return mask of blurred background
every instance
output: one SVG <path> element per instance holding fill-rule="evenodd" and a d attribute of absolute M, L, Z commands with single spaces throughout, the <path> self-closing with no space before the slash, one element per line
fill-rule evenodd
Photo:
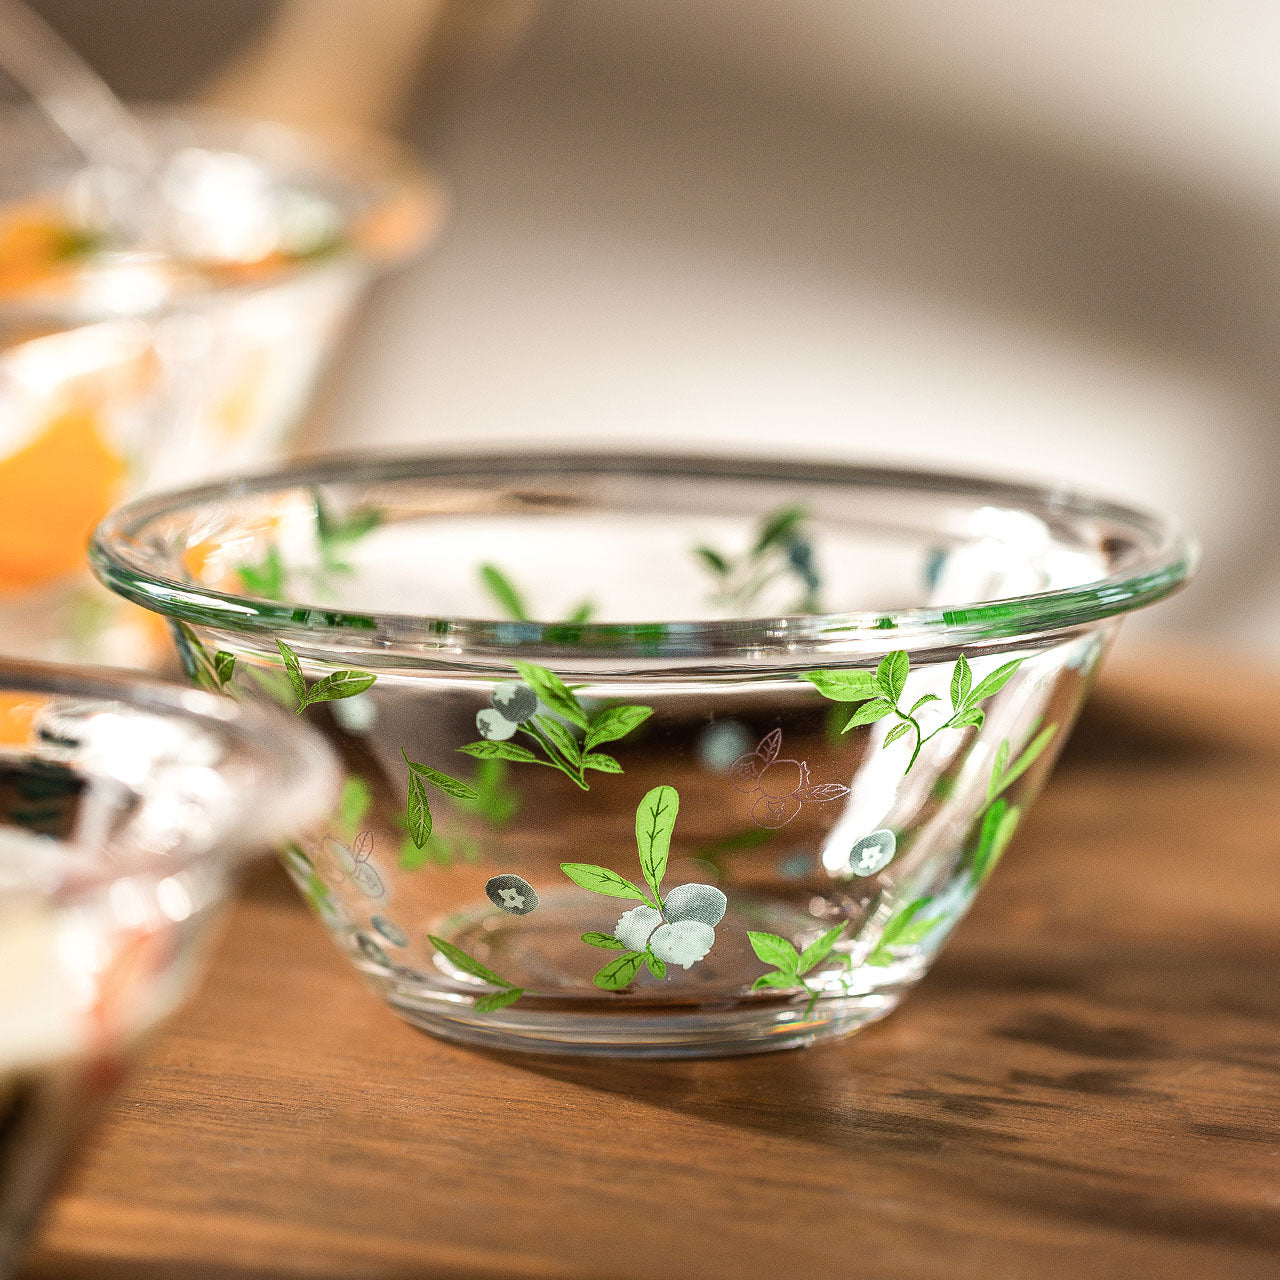
<path fill-rule="evenodd" d="M 622 5 L 570 0 L 38 0 L 35 6 L 128 100 L 201 99 L 300 123 L 378 125 L 421 150 L 449 193 L 444 231 L 429 253 L 382 280 L 368 297 L 307 417 L 302 448 L 583 443 L 904 460 L 1084 485 L 1171 511 L 1202 537 L 1206 561 L 1193 588 L 1130 627 L 1129 638 L 1203 640 L 1272 657 L 1280 654 L 1280 482 L 1277 249 L 1280 238 L 1280 7 L 1257 0 L 1078 0 L 1072 5 L 1016 0 L 637 0 Z"/>

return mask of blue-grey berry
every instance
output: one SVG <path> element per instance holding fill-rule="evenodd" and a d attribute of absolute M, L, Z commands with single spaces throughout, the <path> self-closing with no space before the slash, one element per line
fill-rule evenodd
<path fill-rule="evenodd" d="M 520 876 L 508 872 L 490 878 L 486 883 L 485 892 L 492 903 L 501 910 L 511 915 L 525 915 L 535 910 L 539 904 L 538 896 L 532 886 Z"/>
<path fill-rule="evenodd" d="M 495 686 L 490 699 L 492 707 L 508 720 L 516 724 L 523 724 L 534 716 L 538 706 L 536 694 L 526 685 L 517 681 L 508 681 Z"/>
<path fill-rule="evenodd" d="M 407 934 L 394 922 L 381 915 L 374 915 L 371 919 L 372 928 L 385 940 L 394 946 L 402 948 L 407 946 L 409 941 Z"/>
<path fill-rule="evenodd" d="M 713 946 L 715 939 L 714 929 L 698 921 L 683 921 L 661 925 L 649 938 L 649 948 L 657 958 L 667 963 L 678 964 L 687 969 L 704 958 Z"/>
<path fill-rule="evenodd" d="M 510 739 L 519 727 L 495 709 L 485 708 L 478 712 L 476 718 L 477 728 L 483 738 L 492 741 L 500 741 Z"/>
<path fill-rule="evenodd" d="M 890 829 L 878 829 L 857 841 L 852 847 L 849 857 L 849 870 L 854 876 L 867 877 L 875 874 L 887 866 L 894 856 L 896 849 L 896 837 Z"/>
<path fill-rule="evenodd" d="M 674 888 L 667 894 L 663 904 L 666 917 L 670 922 L 689 921 L 698 921 L 713 928 L 723 919 L 727 906 L 727 899 L 723 892 L 712 886 L 699 883 L 689 883 Z"/>
<path fill-rule="evenodd" d="M 386 953 L 381 946 L 365 933 L 356 933 L 356 941 L 360 950 L 366 958 L 375 964 L 388 969 L 392 967 L 390 960 Z"/>
<path fill-rule="evenodd" d="M 664 922 L 660 912 L 648 906 L 638 906 L 624 913 L 617 923 L 613 936 L 631 951 L 644 951 L 651 934 Z"/>

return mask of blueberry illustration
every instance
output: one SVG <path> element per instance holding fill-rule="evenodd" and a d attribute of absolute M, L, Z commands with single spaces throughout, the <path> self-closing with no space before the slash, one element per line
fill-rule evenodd
<path fill-rule="evenodd" d="M 392 965 L 386 953 L 379 944 L 365 933 L 359 932 L 354 937 L 360 950 L 367 959 L 376 964 L 387 969 L 391 969 Z"/>
<path fill-rule="evenodd" d="M 520 876 L 507 873 L 491 877 L 486 883 L 485 892 L 492 903 L 501 910 L 511 915 L 525 915 L 535 910 L 539 904 L 538 896 L 532 886 Z"/>
<path fill-rule="evenodd" d="M 477 729 L 485 740 L 498 741 L 510 739 L 518 728 L 517 724 L 509 720 L 496 709 L 486 708 L 478 712 L 476 718 Z"/>
<path fill-rule="evenodd" d="M 519 681 L 507 681 L 496 686 L 491 695 L 491 706 L 501 714 L 505 719 L 518 725 L 526 722 L 533 717 L 537 709 L 537 698 L 532 689 Z"/>
<path fill-rule="evenodd" d="M 853 875 L 864 877 L 872 876 L 887 866 L 894 856 L 896 849 L 896 837 L 890 829 L 878 829 L 857 841 L 852 847 L 849 857 L 849 869 Z"/>
<path fill-rule="evenodd" d="M 638 906 L 626 912 L 619 920 L 613 935 L 631 951 L 644 951 L 650 936 L 663 922 L 661 914 L 650 906 Z"/>
<path fill-rule="evenodd" d="M 381 915 L 376 915 L 371 918 L 371 925 L 377 933 L 391 945 L 402 948 L 407 946 L 409 941 L 407 934 L 395 923 Z"/>
<path fill-rule="evenodd" d="M 654 955 L 665 962 L 679 965 L 687 969 L 704 958 L 715 942 L 715 933 L 713 928 L 699 921 L 687 920 L 662 925 L 654 931 L 649 940 L 649 946 Z"/>
<path fill-rule="evenodd" d="M 330 703 L 330 709 L 335 719 L 343 730 L 352 734 L 365 734 L 375 725 L 377 717 L 377 706 L 373 698 L 366 692 L 347 699 L 338 699 Z"/>
<path fill-rule="evenodd" d="M 709 885 L 697 883 L 688 883 L 672 889 L 665 899 L 664 907 L 669 922 L 696 921 L 713 928 L 723 919 L 727 906 L 727 898 L 719 889 Z"/>

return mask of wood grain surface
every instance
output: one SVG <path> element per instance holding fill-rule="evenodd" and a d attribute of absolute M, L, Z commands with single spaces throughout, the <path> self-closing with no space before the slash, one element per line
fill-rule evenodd
<path fill-rule="evenodd" d="M 1277 1278 L 1280 1266 L 1280 680 L 1259 673 L 1227 683 L 1207 656 L 1120 666 L 1103 682 L 1052 782 L 982 897 L 920 989 L 891 1018 L 840 1043 L 790 1053 L 721 1061 L 634 1063 L 491 1055 L 444 1045 L 402 1024 L 370 996 L 276 871 L 258 875 L 234 913 L 202 993 L 159 1040 L 49 1216 L 26 1280 L 243 1280 L 281 1277 L 404 1278 L 872 1278 Z"/>

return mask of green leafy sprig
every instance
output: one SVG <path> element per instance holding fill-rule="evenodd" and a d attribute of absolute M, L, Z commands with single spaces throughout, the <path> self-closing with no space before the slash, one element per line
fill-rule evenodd
<path fill-rule="evenodd" d="M 914 733 L 915 743 L 904 773 L 910 773 L 924 745 L 945 730 L 981 726 L 986 718 L 979 704 L 998 693 L 1023 662 L 1021 658 L 1010 661 L 989 674 L 975 686 L 969 664 L 962 653 L 954 667 L 950 684 L 951 716 L 926 733 L 916 714 L 928 704 L 942 701 L 935 693 L 924 694 L 905 711 L 899 704 L 910 670 L 909 654 L 900 650 L 888 654 L 879 664 L 874 676 L 865 671 L 818 670 L 805 672 L 804 676 L 826 697 L 836 701 L 862 703 L 845 725 L 843 732 L 893 716 L 899 721 L 888 732 L 882 745 L 886 748 L 904 736 Z"/>
<path fill-rule="evenodd" d="M 427 786 L 431 786 L 459 800 L 472 801 L 477 800 L 477 793 L 471 786 L 445 773 L 410 759 L 402 747 L 402 756 L 409 771 L 406 822 L 409 837 L 418 849 L 423 849 L 432 833 L 433 821 L 428 798 Z"/>
<path fill-rule="evenodd" d="M 773 966 L 771 970 L 755 980 L 751 990 L 801 988 L 810 996 L 805 1011 L 806 1018 L 811 1013 L 821 993 L 805 980 L 806 975 L 829 956 L 847 924 L 846 920 L 829 929 L 801 952 L 787 939 L 775 934 L 757 931 L 748 931 L 748 938 L 757 957 L 765 964 Z"/>
<path fill-rule="evenodd" d="M 787 575 L 797 579 L 804 592 L 794 611 L 800 613 L 820 612 L 819 596 L 821 581 L 813 560 L 812 544 L 801 529 L 809 511 L 802 504 L 779 508 L 762 518 L 752 547 L 741 556 L 735 557 L 704 544 L 693 547 L 693 553 L 715 582 L 711 603 L 738 613 L 753 604 L 767 585 Z"/>
<path fill-rule="evenodd" d="M 343 518 L 335 517 L 325 504 L 319 490 L 312 493 L 316 521 L 315 526 L 317 546 L 323 571 L 327 574 L 349 575 L 354 569 L 343 557 L 344 550 L 366 536 L 383 523 L 384 515 L 379 508 L 368 506 L 359 507 Z"/>
<path fill-rule="evenodd" d="M 235 571 L 245 591 L 254 596 L 279 602 L 284 600 L 287 576 L 285 565 L 278 545 L 273 541 L 267 547 L 262 561 L 257 564 L 246 562 L 238 566 Z"/>
<path fill-rule="evenodd" d="M 624 770 L 614 756 L 596 749 L 602 745 L 626 737 L 654 713 L 651 707 L 630 705 L 605 707 L 590 716 L 575 695 L 552 670 L 529 663 L 518 662 L 514 664 L 526 684 L 553 715 L 539 713 L 519 725 L 518 731 L 526 735 L 542 754 L 509 740 L 482 740 L 456 749 L 481 760 L 500 760 L 551 767 L 565 774 L 583 791 L 589 790 L 586 774 L 592 770 L 619 775 Z M 582 742 L 565 723 L 566 719 L 582 733 Z"/>
<path fill-rule="evenodd" d="M 371 673 L 354 669 L 341 669 L 329 673 L 308 688 L 298 657 L 291 647 L 282 640 L 277 640 L 277 646 L 281 654 L 290 684 L 298 700 L 296 713 L 300 714 L 310 705 L 353 697 L 365 691 L 375 683 L 377 677 Z"/>
<path fill-rule="evenodd" d="M 493 994 L 478 998 L 473 1006 L 476 1013 L 487 1013 L 503 1008 L 513 1003 L 526 993 L 524 989 L 514 985 L 455 945 L 437 936 L 428 935 L 428 941 L 438 950 L 457 968 L 500 989 Z"/>
<path fill-rule="evenodd" d="M 514 621 L 525 622 L 535 621 L 528 608 L 524 597 L 509 577 L 493 563 L 482 563 L 478 571 L 482 584 L 500 608 Z M 585 599 L 570 612 L 565 621 L 571 624 L 588 623 L 595 611 L 595 603 L 589 599 Z"/>

